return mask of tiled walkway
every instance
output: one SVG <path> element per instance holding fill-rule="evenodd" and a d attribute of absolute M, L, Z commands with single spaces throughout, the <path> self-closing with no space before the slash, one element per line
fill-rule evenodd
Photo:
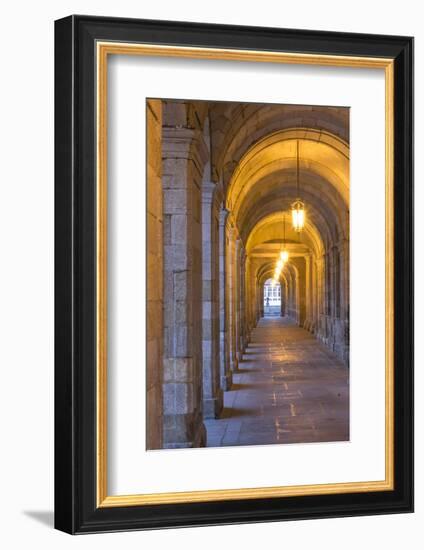
<path fill-rule="evenodd" d="M 233 389 L 224 394 L 224 411 L 219 420 L 205 420 L 207 432 L 207 443 L 208 447 L 335 441 L 349 440 L 349 408 L 348 369 L 307 331 L 281 318 L 264 318 L 253 331 L 251 341 L 237 372 L 233 377 Z"/>

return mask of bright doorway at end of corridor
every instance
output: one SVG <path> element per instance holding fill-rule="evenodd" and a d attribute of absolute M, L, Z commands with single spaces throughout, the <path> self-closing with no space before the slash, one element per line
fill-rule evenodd
<path fill-rule="evenodd" d="M 282 316 L 282 308 L 281 285 L 270 278 L 264 284 L 264 317 L 275 316 Z"/>

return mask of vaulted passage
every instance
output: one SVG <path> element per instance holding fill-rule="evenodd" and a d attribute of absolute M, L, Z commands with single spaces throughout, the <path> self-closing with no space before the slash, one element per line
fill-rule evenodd
<path fill-rule="evenodd" d="M 335 107 L 153 99 L 147 101 L 147 449 L 348 440 L 349 287 L 349 108 Z"/>

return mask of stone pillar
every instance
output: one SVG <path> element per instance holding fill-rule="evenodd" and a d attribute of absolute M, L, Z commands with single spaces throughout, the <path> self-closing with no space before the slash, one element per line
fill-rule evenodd
<path fill-rule="evenodd" d="M 287 266 L 286 274 L 288 283 L 288 305 L 289 317 L 299 324 L 299 294 L 298 283 L 297 279 L 296 272 L 291 262 L 290 266 Z"/>
<path fill-rule="evenodd" d="M 219 314 L 220 336 L 220 367 L 221 387 L 224 391 L 228 391 L 231 387 L 232 383 L 232 374 L 230 366 L 228 339 L 228 315 L 226 279 L 226 223 L 228 214 L 228 210 L 222 208 L 220 212 L 219 221 Z"/>
<path fill-rule="evenodd" d="M 291 295 L 292 286 L 291 281 L 291 275 L 288 269 L 286 268 L 285 267 L 285 271 L 286 289 L 286 315 L 291 319 L 293 318 L 292 307 L 293 307 Z"/>
<path fill-rule="evenodd" d="M 312 272 L 313 294 L 313 331 L 316 335 L 318 324 L 318 289 L 317 268 L 317 264 L 315 254 L 312 260 Z"/>
<path fill-rule="evenodd" d="M 339 267 L 340 271 L 340 320 L 341 320 L 344 332 L 344 346 L 341 352 L 342 357 L 347 366 L 349 363 L 349 351 L 350 347 L 349 334 L 350 321 L 349 314 L 349 302 L 350 298 L 349 277 L 349 240 L 344 239 L 339 246 L 339 253 L 340 263 Z"/>
<path fill-rule="evenodd" d="M 290 300 L 292 315 L 293 320 L 297 322 L 297 313 L 296 292 L 296 284 L 295 275 L 291 270 L 290 273 L 290 279 L 289 277 L 290 283 L 289 291 L 290 293 Z"/>
<path fill-rule="evenodd" d="M 254 281 L 253 283 L 255 287 L 255 307 L 253 325 L 256 327 L 262 315 L 261 291 L 261 287 L 259 281 L 258 283 L 257 274 L 257 267 L 255 264 L 254 276 L 252 280 Z"/>
<path fill-rule="evenodd" d="M 349 240 L 344 239 L 340 242 L 339 247 L 339 255 L 340 263 L 339 267 L 340 271 L 340 318 L 344 320 L 349 320 Z"/>
<path fill-rule="evenodd" d="M 318 339 L 324 342 L 326 341 L 326 302 L 325 279 L 325 254 L 316 259 L 317 281 L 317 292 L 318 314 L 317 325 L 318 323 L 317 335 Z"/>
<path fill-rule="evenodd" d="M 292 264 L 297 268 L 295 272 L 296 306 L 296 319 L 299 326 L 303 326 L 306 318 L 306 291 L 305 268 L 305 259 L 302 257 L 297 257 L 292 259 Z"/>
<path fill-rule="evenodd" d="M 223 394 L 220 382 L 219 355 L 219 323 L 217 307 L 218 303 L 218 281 L 216 275 L 216 269 L 219 258 L 217 233 L 218 223 L 216 216 L 214 196 L 215 184 L 209 181 L 204 181 L 202 185 L 202 263 L 203 285 L 202 290 L 203 308 L 202 331 L 203 373 L 203 418 L 215 418 L 219 416 L 223 406 Z"/>
<path fill-rule="evenodd" d="M 285 311 L 286 303 L 285 296 L 283 290 L 285 286 L 283 281 L 281 279 L 280 282 L 280 316 L 283 317 L 285 316 Z"/>
<path fill-rule="evenodd" d="M 234 272 L 233 282 L 234 326 L 233 351 L 235 358 L 235 368 L 238 369 L 239 355 L 240 333 L 240 289 L 241 277 L 240 275 L 241 271 L 240 267 L 241 245 L 241 241 L 238 235 L 235 241 L 235 247 L 233 259 L 234 265 L 233 274 Z"/>
<path fill-rule="evenodd" d="M 163 426 L 162 387 L 163 371 L 162 367 L 163 355 L 163 219 L 162 186 L 161 176 L 162 168 L 161 134 L 162 130 L 162 105 L 160 100 L 148 100 L 146 109 L 148 142 L 147 153 L 147 320 L 147 348 L 146 367 L 147 407 L 146 445 L 147 449 L 161 449 L 163 444 Z"/>
<path fill-rule="evenodd" d="M 233 372 L 232 349 L 232 271 L 233 268 L 232 263 L 232 229 L 230 217 L 226 216 L 224 235 L 225 259 L 225 328 L 225 343 L 226 355 L 228 358 L 228 362 L 231 374 Z"/>
<path fill-rule="evenodd" d="M 208 155 L 201 131 L 189 124 L 185 105 L 177 103 L 173 112 L 172 105 L 167 107 L 162 135 L 164 206 L 165 228 L 164 267 L 165 271 L 164 292 L 164 379 L 163 388 L 164 410 L 164 448 L 197 447 L 205 445 L 206 434 L 202 419 L 202 282 L 201 201 L 201 185 L 204 166 Z"/>
<path fill-rule="evenodd" d="M 237 350 L 237 355 L 238 363 L 242 361 L 245 348 L 245 281 L 246 259 L 246 255 L 241 240 L 239 240 L 238 269 L 238 316 L 238 327 Z"/>
<path fill-rule="evenodd" d="M 259 317 L 262 318 L 264 317 L 264 285 L 260 283 L 258 291 L 259 290 L 258 294 L 259 298 Z"/>
<path fill-rule="evenodd" d="M 254 279 L 252 275 L 252 271 L 251 258 L 247 254 L 246 259 L 246 265 L 245 288 L 245 345 L 247 346 L 250 341 L 251 331 L 253 327 L 254 319 L 254 315 L 253 306 L 255 303 L 255 284 Z"/>
<path fill-rule="evenodd" d="M 229 358 L 231 371 L 233 372 L 237 370 L 236 344 L 237 340 L 236 335 L 236 316 L 237 318 L 236 309 L 237 270 L 236 251 L 236 231 L 229 218 L 227 225 L 227 237 L 228 241 L 227 246 L 227 259 L 226 263 L 227 267 L 226 273 L 227 283 L 227 315 L 228 325 L 227 338 L 229 353 Z"/>
<path fill-rule="evenodd" d="M 305 320 L 303 324 L 305 328 L 309 331 L 311 331 L 312 323 L 312 312 L 313 308 L 312 303 L 313 292 L 312 283 L 311 254 L 307 254 L 304 256 L 305 268 Z"/>
<path fill-rule="evenodd" d="M 331 248 L 329 248 L 326 255 L 326 263 L 325 268 L 326 278 L 325 282 L 326 294 L 326 345 L 332 350 L 334 350 L 334 336 L 333 315 L 333 311 L 334 307 L 333 300 L 334 296 L 333 291 L 333 269 L 332 252 Z"/>

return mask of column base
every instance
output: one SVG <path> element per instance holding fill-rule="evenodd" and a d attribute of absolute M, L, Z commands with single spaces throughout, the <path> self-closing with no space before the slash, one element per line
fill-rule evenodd
<path fill-rule="evenodd" d="M 206 419 L 211 419 L 219 417 L 223 409 L 223 393 L 222 389 L 219 389 L 215 397 L 207 398 L 203 399 L 203 417 Z"/>
<path fill-rule="evenodd" d="M 238 370 L 238 359 L 236 356 L 234 359 L 230 361 L 230 367 L 232 372 L 237 372 Z"/>
<path fill-rule="evenodd" d="M 206 430 L 200 415 L 199 414 L 187 413 L 189 414 L 168 415 L 164 415 L 164 436 L 163 449 L 190 448 L 206 447 Z"/>
<path fill-rule="evenodd" d="M 232 386 L 232 373 L 230 372 L 226 374 L 227 375 L 221 377 L 221 387 L 223 391 L 230 391 Z"/>

